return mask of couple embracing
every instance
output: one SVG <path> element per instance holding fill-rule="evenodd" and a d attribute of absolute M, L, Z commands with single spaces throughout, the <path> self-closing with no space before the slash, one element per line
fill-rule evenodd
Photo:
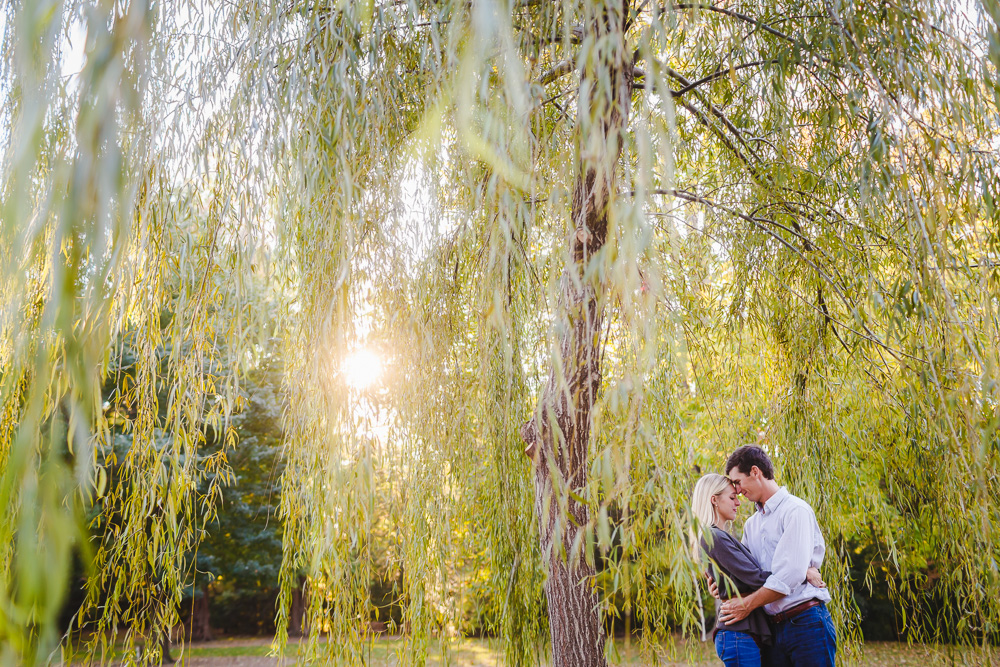
<path fill-rule="evenodd" d="M 696 520 L 693 549 L 697 560 L 707 563 L 711 589 L 716 598 L 715 642 L 718 655 L 728 667 L 766 666 L 771 667 L 834 667 L 837 636 L 826 604 L 831 598 L 818 572 L 826 546 L 811 506 L 775 482 L 771 460 L 760 446 L 746 445 L 733 452 L 726 462 L 726 476 L 708 473 L 696 483 L 691 505 Z M 736 516 L 741 494 L 756 505 L 756 512 L 745 522 L 742 542 L 727 531 Z"/>

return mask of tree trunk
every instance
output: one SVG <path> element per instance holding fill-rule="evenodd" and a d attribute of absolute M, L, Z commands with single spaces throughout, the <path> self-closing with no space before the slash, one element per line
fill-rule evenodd
<path fill-rule="evenodd" d="M 210 612 L 208 591 L 207 588 L 202 588 L 202 595 L 194 597 L 192 604 L 192 611 L 190 621 L 190 637 L 191 641 L 209 641 L 213 639 L 210 627 Z"/>
<path fill-rule="evenodd" d="M 300 581 L 299 586 L 292 591 L 292 601 L 289 616 L 288 633 L 289 637 L 300 637 L 304 636 L 303 620 L 305 616 L 305 605 L 303 589 L 304 584 Z"/>
<path fill-rule="evenodd" d="M 160 642 L 161 646 L 161 664 L 165 663 L 170 664 L 174 663 L 175 661 L 170 652 L 171 644 L 169 630 L 164 630 L 161 634 L 161 638 Z"/>
<path fill-rule="evenodd" d="M 553 667 L 606 666 L 604 654 L 605 637 L 597 596 L 591 585 L 596 571 L 585 549 L 588 512 L 577 491 L 585 485 L 592 409 L 601 381 L 601 332 L 604 313 L 604 287 L 594 273 L 584 271 L 607 240 L 609 207 L 615 192 L 615 171 L 629 114 L 632 83 L 632 58 L 624 46 L 624 26 L 628 0 L 613 0 L 603 5 L 598 2 L 588 11 L 587 31 L 596 38 L 588 57 L 582 57 L 577 115 L 579 166 L 572 202 L 571 262 L 563 274 L 557 312 L 560 357 L 544 386 L 534 418 L 523 425 L 521 433 L 535 467 L 535 506 L 539 524 L 541 551 L 549 569 L 545 589 L 548 605 Z"/>

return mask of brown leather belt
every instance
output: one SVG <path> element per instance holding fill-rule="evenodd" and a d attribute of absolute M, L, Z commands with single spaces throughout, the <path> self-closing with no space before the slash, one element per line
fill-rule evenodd
<path fill-rule="evenodd" d="M 786 610 L 772 616 L 771 619 L 776 623 L 783 623 L 811 608 L 824 604 L 821 600 L 813 598 L 796 605 Z"/>

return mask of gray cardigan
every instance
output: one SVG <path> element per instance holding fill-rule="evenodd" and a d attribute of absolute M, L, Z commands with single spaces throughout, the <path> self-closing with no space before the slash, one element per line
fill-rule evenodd
<path fill-rule="evenodd" d="M 752 593 L 764 585 L 771 573 L 761 569 L 755 558 L 741 542 L 726 531 L 712 527 L 713 543 L 710 549 L 706 539 L 702 539 L 702 547 L 709 558 L 709 572 L 717 583 L 722 601 L 736 596 L 736 592 L 744 596 Z M 753 635 L 761 644 L 772 644 L 772 633 L 767 616 L 762 607 L 752 611 L 748 617 L 731 625 L 717 622 L 715 631 L 726 630 L 743 632 Z M 718 617 L 721 600 L 716 600 L 716 619 Z"/>

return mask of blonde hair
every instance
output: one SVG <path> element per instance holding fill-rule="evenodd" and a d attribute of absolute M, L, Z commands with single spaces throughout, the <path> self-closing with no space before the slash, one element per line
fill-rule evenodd
<path fill-rule="evenodd" d="M 697 561 L 701 556 L 701 541 L 706 529 L 710 534 L 710 527 L 716 524 L 717 512 L 710 499 L 723 493 L 733 486 L 732 481 L 725 476 L 713 473 L 709 473 L 700 478 L 694 487 L 691 504 L 692 514 L 692 527 L 690 533 L 692 557 Z"/>

